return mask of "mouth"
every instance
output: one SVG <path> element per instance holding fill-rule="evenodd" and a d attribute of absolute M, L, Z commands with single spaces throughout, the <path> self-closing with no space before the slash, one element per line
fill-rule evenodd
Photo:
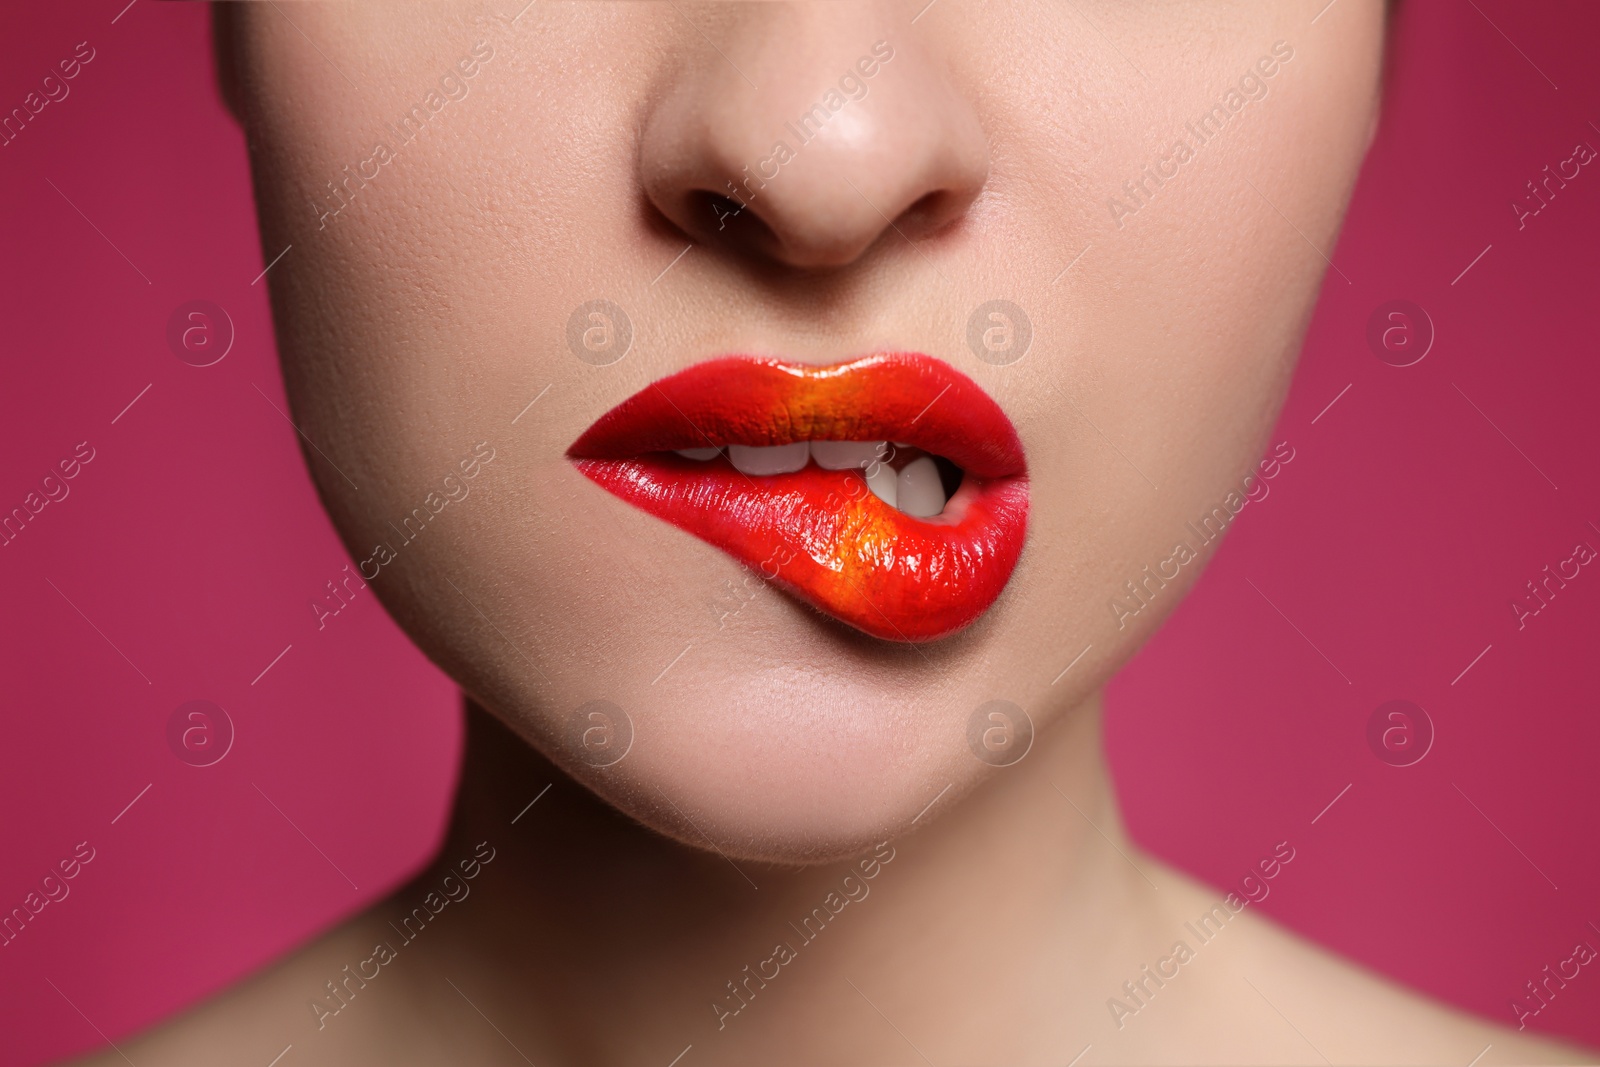
<path fill-rule="evenodd" d="M 610 493 L 728 553 L 798 599 L 875 638 L 906 642 L 942 638 L 972 623 L 994 603 L 1013 572 L 1025 538 L 1028 498 L 1025 457 L 1014 425 L 981 387 L 946 363 L 923 354 L 877 354 L 826 367 L 746 356 L 710 360 L 653 383 L 601 416 L 567 451 L 578 470 Z"/>

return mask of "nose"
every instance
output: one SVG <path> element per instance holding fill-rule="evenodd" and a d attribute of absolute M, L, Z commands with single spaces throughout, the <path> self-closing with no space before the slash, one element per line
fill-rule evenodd
<path fill-rule="evenodd" d="M 642 125 L 640 148 L 641 184 L 656 208 L 694 240 L 799 269 L 839 268 L 853 263 L 882 238 L 915 240 L 943 229 L 963 216 L 984 185 L 988 169 L 988 142 L 969 97 L 958 89 L 941 57 L 905 24 L 904 15 L 873 4 L 675 6 L 681 58 Z"/>

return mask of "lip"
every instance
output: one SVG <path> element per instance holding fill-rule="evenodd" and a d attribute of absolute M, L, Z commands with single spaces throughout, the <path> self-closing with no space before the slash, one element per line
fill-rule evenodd
<path fill-rule="evenodd" d="M 824 366 L 740 356 L 712 359 L 653 383 L 599 417 L 566 453 L 581 473 L 621 499 L 723 550 L 813 607 L 874 637 L 894 641 L 924 641 L 946 636 L 972 623 L 991 606 L 1010 578 L 1024 543 L 1028 505 L 1027 463 L 1015 428 L 994 400 L 969 378 L 942 361 L 920 354 L 889 352 Z M 771 476 L 745 475 L 722 458 L 701 462 L 677 456 L 675 450 L 727 444 L 774 446 L 805 440 L 896 441 L 945 457 L 964 470 L 964 479 L 942 514 L 926 519 L 905 515 L 872 495 L 859 471 L 824 471 L 813 463 L 799 472 Z"/>

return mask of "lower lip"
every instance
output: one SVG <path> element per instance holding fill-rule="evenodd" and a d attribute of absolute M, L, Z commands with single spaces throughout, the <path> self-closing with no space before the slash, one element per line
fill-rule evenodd
<path fill-rule="evenodd" d="M 775 477 L 745 476 L 721 458 L 703 463 L 671 455 L 653 455 L 626 460 L 575 460 L 578 470 L 613 494 L 734 556 L 806 603 L 874 637 L 896 641 L 924 641 L 946 636 L 968 625 L 990 607 L 1008 581 L 1023 545 L 1028 505 L 1028 482 L 1020 476 L 981 480 L 968 475 L 941 515 L 926 520 L 905 515 L 873 496 L 859 473 L 808 468 Z"/>

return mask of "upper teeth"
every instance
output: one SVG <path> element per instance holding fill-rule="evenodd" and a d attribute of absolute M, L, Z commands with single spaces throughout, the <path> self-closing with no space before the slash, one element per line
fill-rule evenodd
<path fill-rule="evenodd" d="M 807 465 L 809 458 L 809 443 L 804 440 L 781 446 L 757 447 L 732 444 L 728 446 L 729 461 L 736 469 L 746 474 L 756 476 L 782 474 L 801 470 Z"/>
<path fill-rule="evenodd" d="M 765 447 L 730 444 L 726 449 L 729 461 L 735 469 L 752 476 L 774 475 L 799 471 L 811 460 L 826 470 L 862 469 L 869 490 L 887 504 L 915 517 L 931 517 L 941 513 L 947 501 L 937 464 L 928 456 L 918 457 L 897 473 L 887 464 L 879 462 L 890 454 L 888 441 L 842 441 L 820 440 Z M 722 452 L 720 448 L 707 447 L 679 450 L 677 454 L 696 461 L 709 461 Z"/>
<path fill-rule="evenodd" d="M 854 469 L 864 469 L 888 454 L 887 443 L 882 441 L 868 442 L 819 440 L 810 442 L 810 454 L 819 467 L 829 470 Z"/>

